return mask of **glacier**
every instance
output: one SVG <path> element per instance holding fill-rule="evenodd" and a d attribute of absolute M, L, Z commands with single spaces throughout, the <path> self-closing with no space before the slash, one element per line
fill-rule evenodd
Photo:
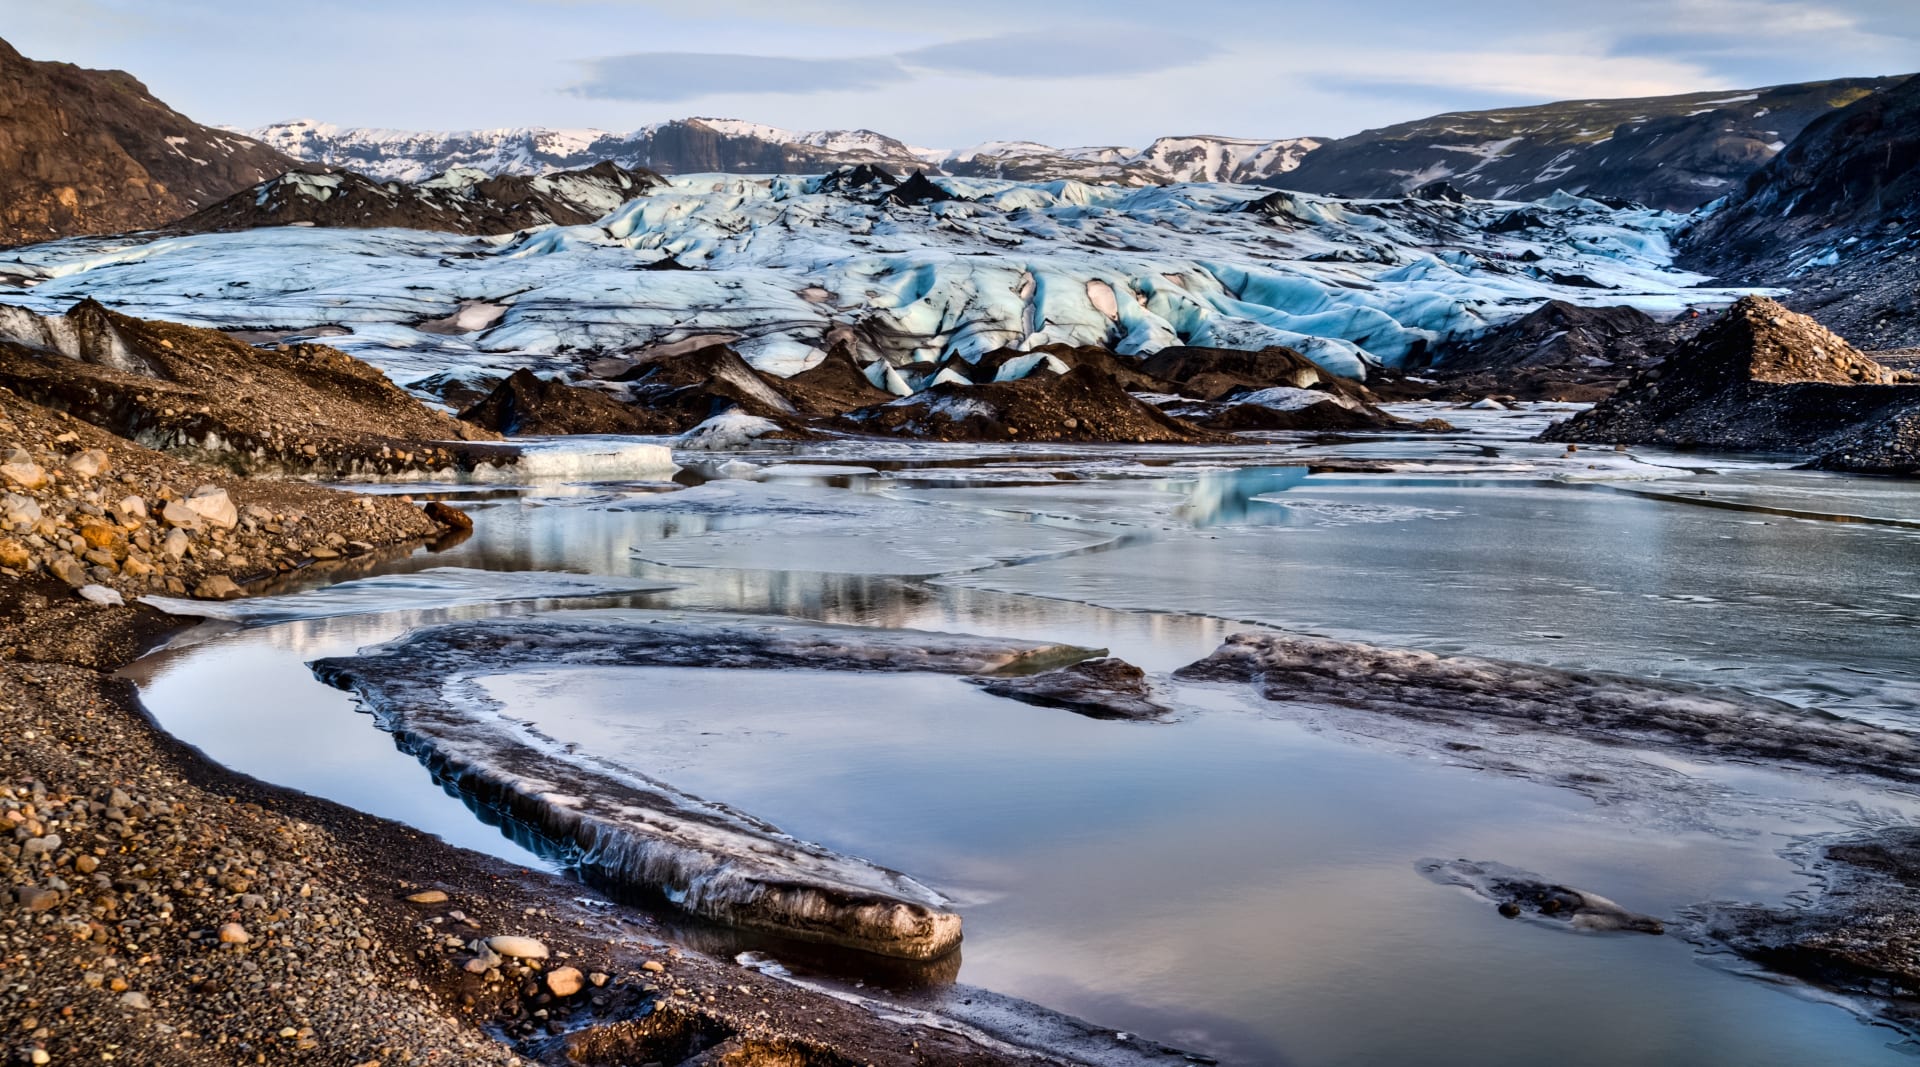
<path fill-rule="evenodd" d="M 1684 217 L 1648 209 L 1618 209 L 1565 193 L 1527 205 L 1490 201 L 1348 200 L 1210 183 L 1145 187 L 942 178 L 955 200 L 910 205 L 848 194 L 823 177 L 702 175 L 675 178 L 586 225 L 546 227 L 483 238 L 419 231 L 278 227 L 232 233 L 78 238 L 15 250 L 0 258 L 0 301 L 56 313 L 86 295 L 131 314 L 282 337 L 315 331 L 406 385 L 452 371 L 569 373 L 590 357 L 694 340 L 728 341 L 756 368 L 785 376 L 815 365 L 831 345 L 846 344 L 882 386 L 900 394 L 933 384 L 938 360 L 1055 344 L 1102 345 L 1132 355 L 1181 344 L 1251 349 L 1290 345 L 1343 376 L 1417 363 L 1437 342 L 1478 333 L 1555 298 L 1579 304 L 1632 304 L 1657 315 L 1733 299 L 1735 291 L 1697 288 L 1706 278 L 1675 269 L 1670 240 Z"/>

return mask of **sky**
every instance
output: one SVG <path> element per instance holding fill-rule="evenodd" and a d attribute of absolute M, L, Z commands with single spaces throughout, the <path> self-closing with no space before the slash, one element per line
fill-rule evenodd
<path fill-rule="evenodd" d="M 1338 136 L 1449 110 L 1737 88 L 1920 69 L 1920 0 L 1344 0 L 1303 4 L 1286 0 L 952 0 L 939 4 L 884 0 L 0 0 L 0 35 L 28 56 L 132 71 L 164 101 L 202 122 L 247 127 L 304 117 L 343 125 L 432 130 L 536 125 L 621 130 L 685 116 L 734 117 L 798 130 L 868 128 L 926 147 L 956 148 L 991 140 L 1029 140 L 1058 145 L 1141 145 L 1160 135 L 1207 133 L 1255 137 Z"/>

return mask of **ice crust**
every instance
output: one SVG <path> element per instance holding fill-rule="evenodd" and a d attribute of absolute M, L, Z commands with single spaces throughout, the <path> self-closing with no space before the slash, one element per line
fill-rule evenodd
<path fill-rule="evenodd" d="M 572 866 L 622 888 L 658 892 L 683 909 L 715 921 L 906 959 L 936 959 L 958 946 L 962 922 L 944 897 L 903 874 L 793 838 L 759 819 L 557 747 L 514 720 L 475 681 L 490 674 L 536 666 L 643 666 L 932 672 L 963 675 L 1043 669 L 1084 659 L 1094 652 L 1067 646 L 915 631 L 870 629 L 748 617 L 662 617 L 641 611 L 557 612 L 530 620 L 502 619 L 434 626 L 349 657 L 322 659 L 310 665 L 322 681 L 354 692 L 383 728 L 443 780 L 553 842 Z"/>
<path fill-rule="evenodd" d="M 832 337 L 851 342 L 880 388 L 910 392 L 939 376 L 897 371 L 951 354 L 970 359 L 995 349 L 1060 343 L 1107 345 L 1129 354 L 1180 344 L 1246 348 L 1291 344 L 1338 374 L 1361 375 L 1370 364 L 1393 365 L 1443 337 L 1476 333 L 1553 298 L 1672 312 L 1723 294 L 1685 288 L 1705 279 L 1673 268 L 1670 240 L 1682 217 L 1646 210 L 1617 211 L 1581 197 L 1556 197 L 1537 205 L 1542 227 L 1506 234 L 1488 230 L 1516 205 L 1495 202 L 1347 201 L 1220 183 L 1143 188 L 942 178 L 963 199 L 915 207 L 876 203 L 820 189 L 816 179 L 689 175 L 622 205 L 594 224 L 478 239 L 416 231 L 273 228 L 226 234 L 67 240 L 12 252 L 10 269 L 34 285 L 5 299 L 52 313 L 88 294 L 130 313 L 222 328 L 351 329 L 333 342 L 406 381 L 477 364 L 503 375 L 518 366 L 557 368 L 593 351 L 620 351 L 702 335 L 729 339 L 758 368 L 787 375 L 817 362 Z M 456 335 L 421 328 L 452 319 L 480 328 Z M 465 317 L 479 306 L 504 308 L 498 317 Z M 1577 275 L 1601 287 L 1556 282 Z M 639 270 L 670 261 L 684 270 Z"/>
<path fill-rule="evenodd" d="M 664 591 L 676 587 L 671 583 L 626 577 L 545 572 L 492 571 L 443 566 L 405 574 L 394 574 L 347 581 L 300 593 L 219 601 L 144 596 L 142 602 L 172 615 L 213 619 L 253 626 L 401 610 L 416 611 L 512 601 L 571 598 Z"/>
<path fill-rule="evenodd" d="M 1115 541 L 1116 531 L 1083 530 L 938 503 L 916 503 L 891 494 L 857 493 L 786 483 L 790 477 L 823 477 L 853 473 L 853 469 L 796 465 L 761 469 L 756 476 L 773 482 L 712 482 L 680 492 L 626 498 L 607 505 L 616 509 L 689 517 L 672 536 L 650 540 L 633 548 L 636 558 L 661 565 L 912 576 L 952 574 L 1077 553 Z"/>

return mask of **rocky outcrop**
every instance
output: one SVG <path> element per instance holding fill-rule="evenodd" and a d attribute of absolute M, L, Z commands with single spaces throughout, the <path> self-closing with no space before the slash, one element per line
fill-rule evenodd
<path fill-rule="evenodd" d="M 1806 456 L 1824 468 L 1893 474 L 1920 474 L 1920 433 L 1920 388 L 1909 373 L 1892 371 L 1866 356 L 1815 321 L 1762 297 L 1743 298 L 1664 362 L 1640 372 L 1612 398 L 1548 430 L 1545 439 L 1574 442 L 1651 443 L 1674 446 L 1791 453 Z"/>
<path fill-rule="evenodd" d="M 1789 287 L 1786 306 L 1812 315 L 1865 347 L 1888 348 L 1920 344 L 1920 256 L 1910 235 L 1920 218 L 1920 77 L 1866 96 L 1814 122 L 1765 167 L 1682 237 L 1682 264 L 1732 281 Z"/>
<path fill-rule="evenodd" d="M 255 348 L 215 331 L 121 315 L 89 300 L 62 316 L 39 316 L 15 307 L 0 307 L 0 384 L 33 403 L 60 410 L 143 445 L 250 472 L 331 476 L 388 475 L 471 465 L 472 459 L 444 441 L 494 441 L 498 437 L 431 410 L 373 368 L 332 348 L 311 343 Z"/>
<path fill-rule="evenodd" d="M 1900 78 L 1856 78 L 1738 91 L 1720 91 L 1651 98 L 1566 101 L 1536 106 L 1444 114 L 1331 141 L 1305 156 L 1297 169 L 1266 181 L 1281 188 L 1342 196 L 1387 198 L 1403 196 L 1441 178 L 1468 195 L 1490 199 L 1534 200 L 1560 189 L 1682 211 L 1692 210 L 1736 188 L 1812 122 L 1875 91 L 1899 83 Z"/>
<path fill-rule="evenodd" d="M 0 40 L 0 246 L 23 244 L 80 234 L 111 233 L 150 228 L 167 223 L 295 166 L 295 162 L 249 137 L 200 125 L 155 99 L 142 83 L 124 72 L 88 70 L 70 64 L 29 60 Z"/>
<path fill-rule="evenodd" d="M 603 162 L 588 169 L 531 177 L 515 175 L 493 177 L 475 169 L 451 171 L 416 184 L 376 181 L 351 171 L 323 168 L 296 170 L 256 185 L 175 223 L 172 228 L 190 232 L 221 232 L 284 225 L 348 228 L 396 227 L 477 235 L 501 234 L 549 224 L 579 225 L 600 219 L 626 201 L 666 184 L 658 174 Z"/>

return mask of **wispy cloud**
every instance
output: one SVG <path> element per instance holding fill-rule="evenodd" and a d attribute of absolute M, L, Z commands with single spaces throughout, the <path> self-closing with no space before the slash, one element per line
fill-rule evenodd
<path fill-rule="evenodd" d="M 682 52 L 646 52 L 586 60 L 587 77 L 570 89 L 575 95 L 608 100 L 671 102 L 723 94 L 796 94 L 873 89 L 910 79 L 910 74 L 892 57 L 813 58 Z"/>
<path fill-rule="evenodd" d="M 899 54 L 896 58 L 909 66 L 942 72 L 1003 77 L 1058 78 L 1102 77 L 1150 73 L 1199 63 L 1223 52 L 1216 44 L 1180 35 L 1135 29 L 1084 27 L 1069 31 L 1042 30 L 943 43 Z"/>
<path fill-rule="evenodd" d="M 796 95 L 874 89 L 911 80 L 921 73 L 997 78 L 1066 79 L 1128 76 L 1168 70 L 1208 60 L 1222 51 L 1217 46 L 1193 38 L 1096 27 L 1064 32 L 1039 31 L 953 41 L 892 54 L 848 57 L 813 57 L 658 51 L 582 60 L 587 76 L 569 90 L 577 95 L 599 99 L 656 102 L 684 101 L 712 95 Z"/>

